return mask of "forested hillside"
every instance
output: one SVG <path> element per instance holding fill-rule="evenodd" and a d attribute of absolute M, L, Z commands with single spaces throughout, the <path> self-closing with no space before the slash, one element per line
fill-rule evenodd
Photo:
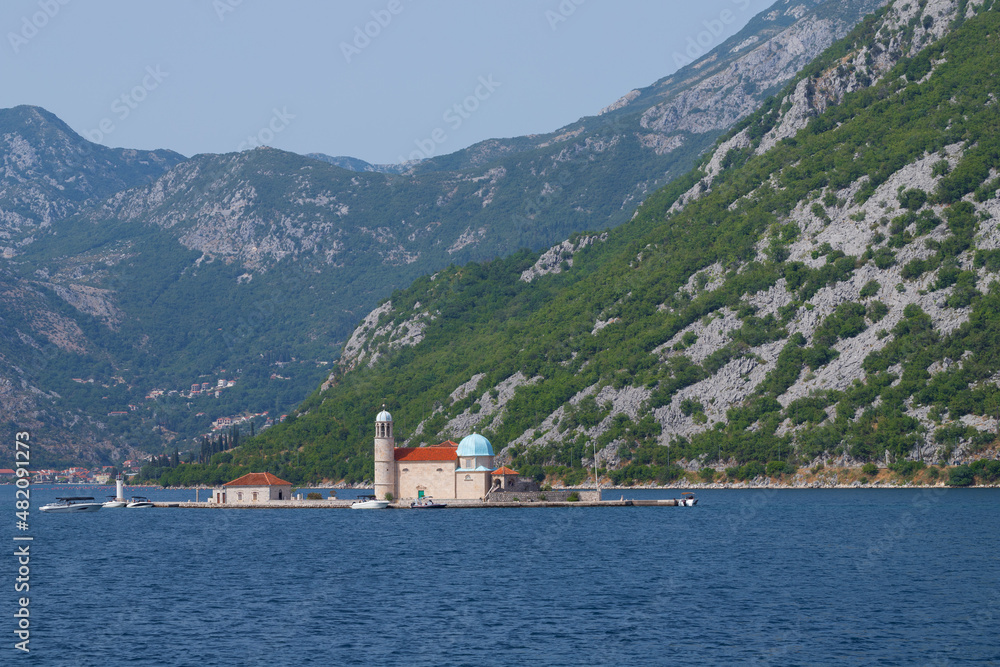
<path fill-rule="evenodd" d="M 595 114 L 549 133 L 483 142 L 452 154 L 376 168 L 351 158 L 310 158 L 268 148 L 223 155 L 198 155 L 186 160 L 168 151 L 143 152 L 104 148 L 86 141 L 45 110 L 19 106 L 0 117 L 0 144 L 6 151 L 0 187 L 0 297 L 7 309 L 0 327 L 0 423 L 35 431 L 38 464 L 107 463 L 149 452 L 197 449 L 217 417 L 273 419 L 303 400 L 323 377 L 358 321 L 392 291 L 450 265 L 503 257 L 524 248 L 537 252 L 582 230 L 614 227 L 629 220 L 640 202 L 662 185 L 686 172 L 717 138 L 883 0 L 779 0 L 732 37 L 653 85 L 630 91 Z M 225 382 L 226 391 L 191 393 L 190 389 Z"/>
<path fill-rule="evenodd" d="M 987 2 L 894 2 L 828 50 L 781 93 L 723 138 L 699 168 L 647 199 L 633 221 L 598 237 L 580 235 L 540 256 L 524 253 L 491 262 L 449 268 L 397 292 L 359 326 L 346 348 L 342 364 L 288 421 L 230 452 L 215 455 L 212 466 L 176 470 L 163 479 L 229 476 L 242 469 L 267 469 L 293 479 L 365 479 L 371 471 L 370 421 L 383 400 L 396 417 L 396 432 L 412 446 L 481 431 L 523 473 L 581 480 L 595 451 L 603 472 L 615 482 L 670 479 L 681 470 L 749 464 L 797 465 L 819 457 L 858 461 L 957 461 L 994 446 L 1000 414 L 1000 229 L 1000 115 L 997 104 L 1000 45 L 1000 13 Z"/>

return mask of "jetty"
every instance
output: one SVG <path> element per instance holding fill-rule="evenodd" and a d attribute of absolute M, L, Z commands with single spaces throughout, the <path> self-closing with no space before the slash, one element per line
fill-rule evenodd
<path fill-rule="evenodd" d="M 525 508 L 608 507 L 673 507 L 681 504 L 677 499 L 644 500 L 636 499 L 561 501 L 535 500 L 522 502 L 518 501 L 504 501 L 492 502 L 488 501 L 447 499 L 445 509 L 484 509 L 491 508 L 502 509 Z M 231 509 L 349 509 L 355 501 L 354 499 L 290 500 L 250 503 L 224 503 L 183 501 L 153 502 L 155 508 Z M 411 509 L 408 501 L 391 503 L 387 509 Z"/>

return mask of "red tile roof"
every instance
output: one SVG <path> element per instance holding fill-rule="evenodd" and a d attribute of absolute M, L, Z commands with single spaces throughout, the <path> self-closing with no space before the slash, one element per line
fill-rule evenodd
<path fill-rule="evenodd" d="M 453 461 L 457 460 L 457 444 L 453 447 L 444 442 L 441 446 L 410 448 L 395 448 L 394 453 L 394 457 L 396 461 Z"/>
<path fill-rule="evenodd" d="M 492 472 L 493 475 L 518 475 L 518 472 L 507 467 L 503 465 L 503 467 L 497 469 Z"/>
<path fill-rule="evenodd" d="M 291 483 L 283 480 L 268 472 L 262 473 L 249 473 L 237 479 L 223 485 L 227 487 L 232 486 L 291 486 Z"/>

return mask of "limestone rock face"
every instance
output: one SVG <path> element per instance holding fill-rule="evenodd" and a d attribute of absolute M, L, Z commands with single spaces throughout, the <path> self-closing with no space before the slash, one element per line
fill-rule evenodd
<path fill-rule="evenodd" d="M 582 236 L 574 241 L 566 240 L 541 254 L 533 266 L 522 273 L 521 280 L 525 282 L 530 282 L 536 278 L 544 275 L 561 273 L 562 269 L 562 263 L 565 262 L 567 268 L 573 266 L 573 256 L 582 249 L 596 242 L 601 242 L 607 240 L 607 233 L 597 235 Z"/>

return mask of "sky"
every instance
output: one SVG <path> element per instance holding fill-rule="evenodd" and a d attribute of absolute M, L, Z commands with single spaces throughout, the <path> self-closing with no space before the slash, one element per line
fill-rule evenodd
<path fill-rule="evenodd" d="M 5 0 L 0 6 L 0 109 L 28 103 L 46 108 L 87 139 L 112 147 L 174 150 L 186 155 L 240 151 L 262 144 L 294 152 L 353 156 L 375 163 L 396 163 L 409 158 L 447 154 L 485 139 L 549 132 L 598 111 L 632 89 L 647 86 L 676 70 L 687 54 L 714 48 L 774 0 L 705 0 L 695 3 L 660 0 L 492 0 L 356 0 L 339 2 L 240 0 Z"/>

